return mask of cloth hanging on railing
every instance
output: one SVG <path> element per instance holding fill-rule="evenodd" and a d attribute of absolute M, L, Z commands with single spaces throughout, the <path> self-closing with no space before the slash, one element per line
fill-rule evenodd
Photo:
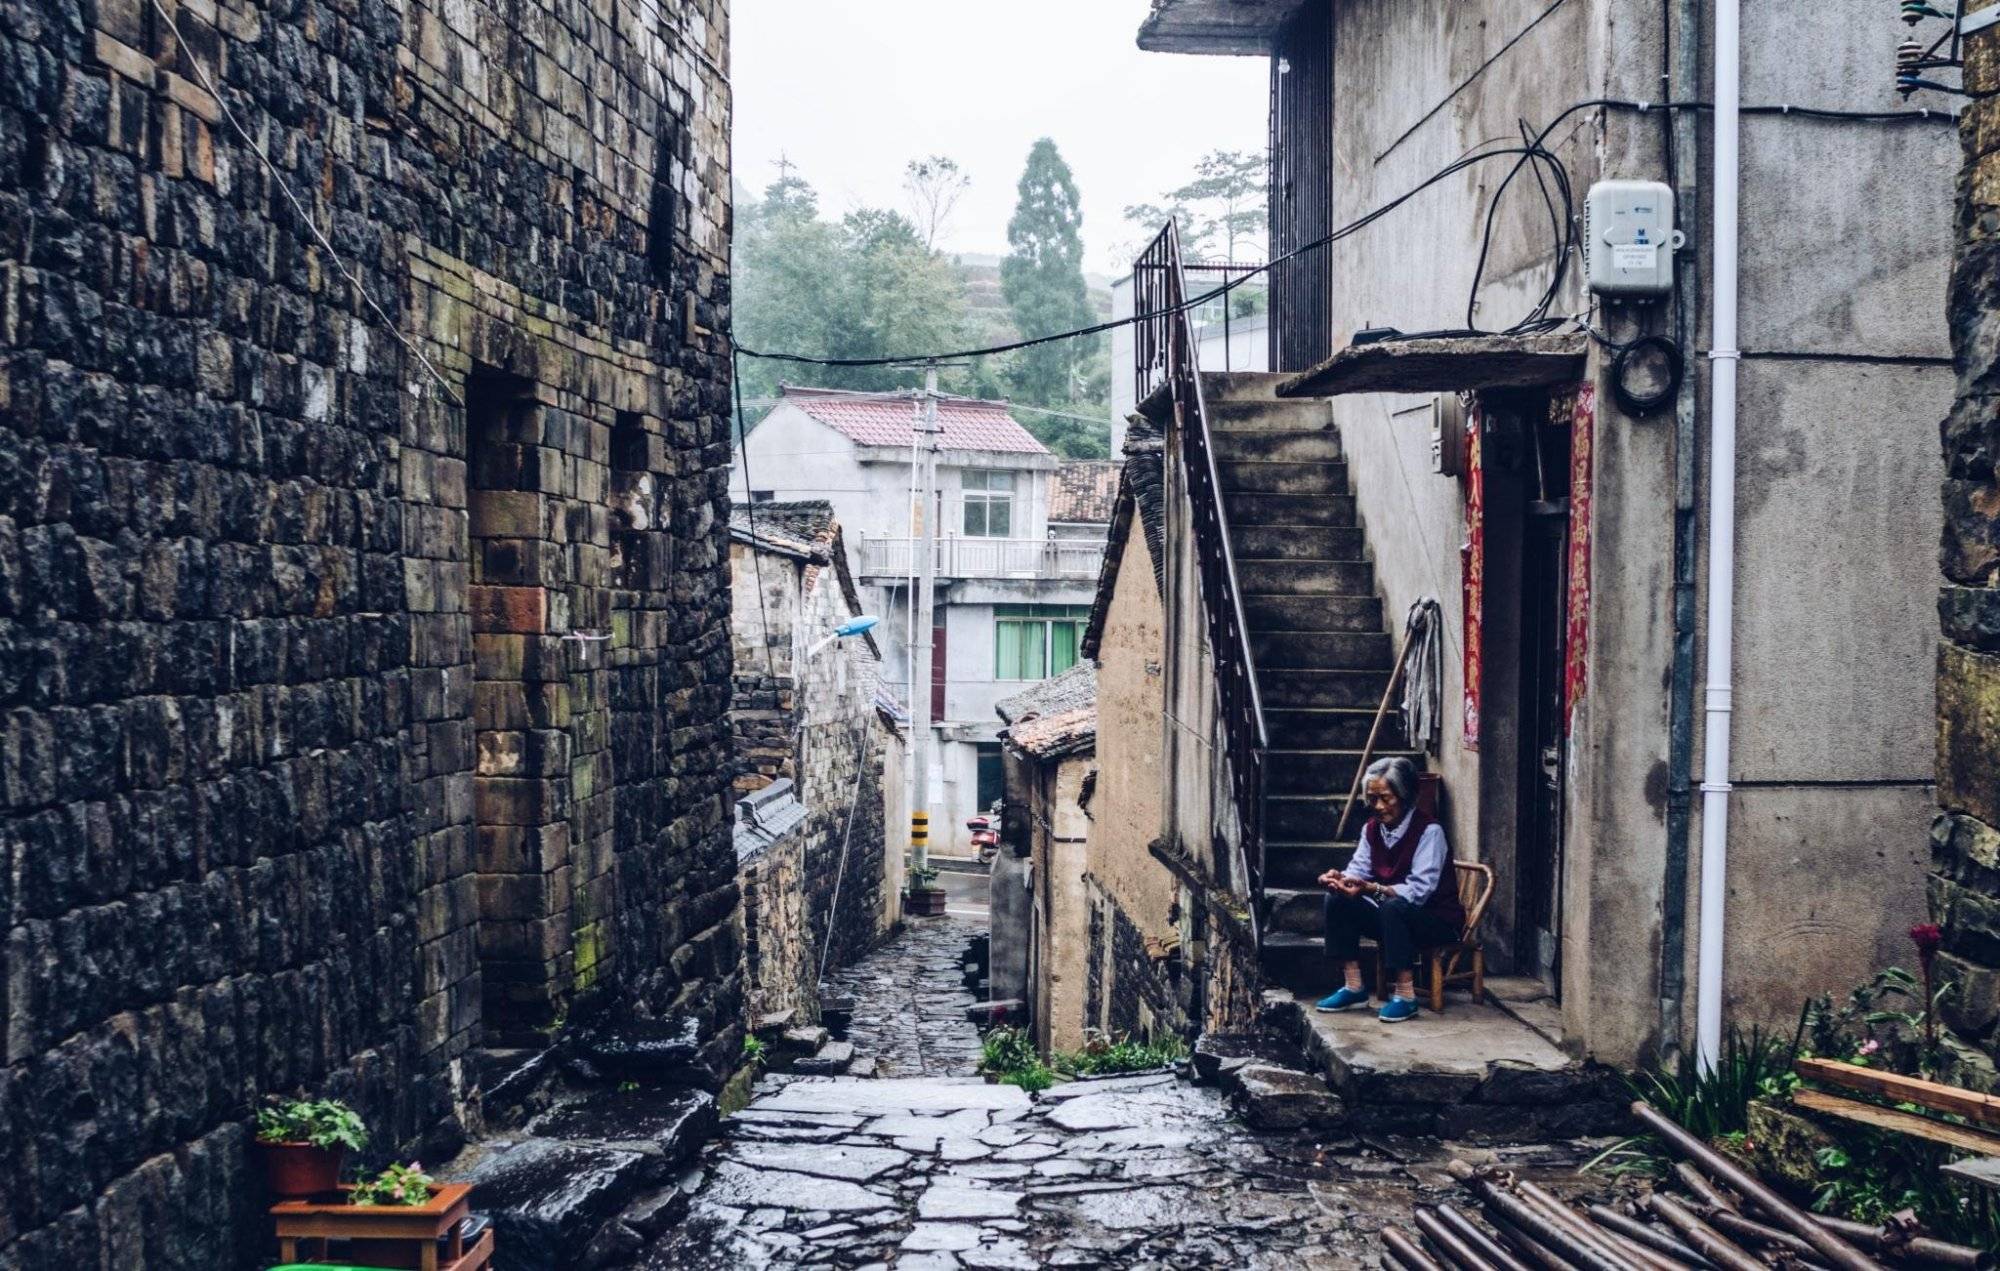
<path fill-rule="evenodd" d="M 1433 597 L 1424 597 L 1413 603 L 1406 617 L 1404 644 L 1408 651 L 1400 710 L 1406 738 L 1410 745 L 1434 753 L 1438 752 L 1441 739 L 1441 710 L 1442 676 L 1441 655 L 1443 614 L 1439 602 Z"/>

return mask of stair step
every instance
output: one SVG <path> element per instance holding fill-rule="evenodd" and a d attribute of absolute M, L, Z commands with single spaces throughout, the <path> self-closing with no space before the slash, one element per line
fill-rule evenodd
<path fill-rule="evenodd" d="M 1348 780 L 1340 782 L 1338 793 L 1300 794 L 1268 794 L 1265 801 L 1264 817 L 1266 838 L 1309 841 L 1319 836 L 1330 834 L 1340 815 L 1352 773 L 1351 764 L 1348 769 Z M 1349 827 L 1361 813 L 1358 807 Z M 1266 858 L 1268 864 L 1270 850 L 1267 843 Z"/>
<path fill-rule="evenodd" d="M 1324 496 L 1348 493 L 1348 465 L 1344 462 L 1304 462 L 1249 460 L 1234 460 L 1217 464 L 1223 489 L 1229 493 L 1268 493 Z"/>
<path fill-rule="evenodd" d="M 1347 668 L 1391 670 L 1395 657 L 1392 639 L 1386 632 L 1314 631 L 1286 631 L 1258 632 L 1253 629 L 1249 640 L 1258 668 L 1285 669 L 1326 669 Z"/>
<path fill-rule="evenodd" d="M 1231 526 L 1271 525 L 1352 527 L 1356 525 L 1356 503 L 1353 496 L 1333 493 L 1315 494 L 1243 493 L 1224 491 L 1224 500 Z"/>
<path fill-rule="evenodd" d="M 1274 399 L 1211 399 L 1207 401 L 1207 417 L 1211 434 L 1240 433 L 1294 433 L 1315 431 L 1331 424 L 1330 414 L 1325 402 L 1281 402 Z"/>
<path fill-rule="evenodd" d="M 1355 595 L 1321 595 L 1287 596 L 1260 595 L 1245 599 L 1245 616 L 1252 631 L 1383 631 L 1382 603 L 1378 597 Z M 1262 554 L 1242 552 L 1239 557 L 1256 558 Z"/>
<path fill-rule="evenodd" d="M 1289 670 L 1274 674 L 1259 674 L 1259 691 L 1266 709 L 1364 707 L 1371 710 L 1378 705 L 1389 677 L 1384 670 L 1328 669 L 1324 670 Z"/>
<path fill-rule="evenodd" d="M 1203 396 L 1209 404 L 1250 401 L 1274 405 L 1291 405 L 1318 408 L 1323 415 L 1329 413 L 1329 403 L 1323 400 L 1307 399 L 1278 399 L 1275 395 L 1276 388 L 1296 375 L 1292 372 L 1268 372 L 1243 371 L 1239 372 L 1209 372 L 1202 375 Z"/>
<path fill-rule="evenodd" d="M 1372 596 L 1374 592 L 1373 564 L 1365 561 L 1320 561 L 1266 560 L 1239 556 L 1236 562 L 1238 580 L 1245 595 L 1301 596 L 1306 595 L 1344 596 Z"/>
<path fill-rule="evenodd" d="M 1315 879 L 1329 870 L 1344 869 L 1351 859 L 1356 846 L 1352 839 L 1338 842 L 1300 843 L 1267 842 L 1265 854 L 1266 888 L 1306 889 L 1316 886 Z M 1364 813 L 1357 808 L 1352 820 L 1357 824 Z"/>
<path fill-rule="evenodd" d="M 1352 784 L 1361 754 L 1360 750 L 1288 750 L 1271 752 L 1266 767 L 1266 787 L 1269 794 L 1275 796 L 1339 796 L 1343 801 Z M 1387 750 L 1378 745 L 1373 757 L 1377 760 L 1399 754 L 1418 762 L 1422 757 L 1412 752 Z M 1331 820 L 1316 833 L 1330 832 L 1333 825 Z M 1338 817 L 1337 806 L 1332 815 Z"/>
<path fill-rule="evenodd" d="M 1267 933 L 1281 931 L 1305 935 L 1320 935 L 1323 931 L 1323 906 L 1326 889 L 1316 886 L 1293 889 L 1267 886 L 1264 929 Z"/>
<path fill-rule="evenodd" d="M 1367 558 L 1364 532 L 1358 528 L 1340 528 L 1323 526 L 1231 525 L 1232 547 L 1239 558 L 1333 560 L 1361 560 Z"/>
<path fill-rule="evenodd" d="M 1374 706 L 1324 709 L 1266 709 L 1265 720 L 1273 751 L 1333 749 L 1357 749 L 1365 745 L 1375 719 Z M 1400 712 L 1392 709 L 1384 715 L 1376 745 L 1400 749 L 1404 742 Z"/>
<path fill-rule="evenodd" d="M 1343 459 L 1339 434 L 1330 427 L 1307 431 L 1287 432 L 1212 431 L 1213 448 L 1218 463 L 1245 461 L 1290 462 L 1333 462 Z"/>

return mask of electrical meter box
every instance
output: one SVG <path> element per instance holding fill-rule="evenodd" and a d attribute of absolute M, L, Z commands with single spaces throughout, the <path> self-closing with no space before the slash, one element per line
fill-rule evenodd
<path fill-rule="evenodd" d="M 1665 183 L 1633 180 L 1604 180 L 1591 185 L 1586 202 L 1587 280 L 1592 293 L 1613 299 L 1647 299 L 1670 295 L 1674 281 L 1674 254 L 1685 239 L 1674 227 L 1674 204 L 1672 191 Z"/>

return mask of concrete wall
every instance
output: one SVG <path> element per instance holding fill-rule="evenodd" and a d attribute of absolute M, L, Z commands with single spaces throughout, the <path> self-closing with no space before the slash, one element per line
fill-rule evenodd
<path fill-rule="evenodd" d="M 1917 568 L 1937 535 L 1937 509 L 1921 497 L 1939 472 L 1925 436 L 1950 392 L 1937 303 L 1948 255 L 1949 129 L 1802 122 L 1796 117 L 1746 120 L 1739 579 L 1730 1001 L 1742 1018 L 1791 1018 L 1802 993 L 1849 984 L 1873 970 L 1921 906 L 1915 870 L 1928 766 L 1930 581 Z M 1631 1060 L 1657 1043 L 1671 626 L 1672 414 L 1631 421 L 1599 393 L 1587 691 L 1572 722 L 1565 911 L 1564 1017 L 1573 1044 L 1610 1060 Z M 1659 6 L 1620 0 L 1487 0 L 1440 9 L 1355 0 L 1338 8 L 1336 38 L 1336 221 L 1378 206 L 1477 144 L 1593 96 L 1658 99 L 1661 53 Z M 1489 500 L 1482 751 L 1465 752 L 1461 728 L 1460 488 L 1429 471 L 1423 396 L 1337 398 L 1336 414 L 1390 614 L 1434 594 L 1447 614 L 1444 747 L 1448 824 L 1460 855 L 1494 860 L 1502 875 L 1492 942 L 1505 946 L 1512 906 L 1516 627 L 1510 607 L 1520 531 L 1504 497 Z M 1505 162 L 1449 179 L 1332 253 L 1337 348 L 1361 325 L 1462 326 L 1483 215 Z M 1881 33 L 1833 11 L 1747 8 L 1745 101 L 1888 109 L 1900 105 L 1879 70 Z M 1516 185 L 1502 211 L 1475 321 L 1500 328 L 1524 313 L 1548 277 L 1548 228 L 1539 198 Z M 1580 196 L 1597 176 L 1662 178 L 1660 116 L 1573 114 L 1551 138 Z M 1806 906 L 1798 901 L 1800 864 L 1819 876 L 1870 879 L 1870 896 L 1833 891 Z M 1657 313 L 1599 312 L 1614 334 L 1660 329 Z M 1575 313 L 1585 301 L 1573 283 L 1555 310 Z"/>
<path fill-rule="evenodd" d="M 1034 843 L 1035 946 L 1034 1023 L 1036 1041 L 1045 1053 L 1080 1050 L 1085 1040 L 1090 915 L 1090 899 L 1086 884 L 1088 841 L 1093 823 L 1078 803 L 1085 776 L 1097 767 L 1093 756 L 1086 753 L 1051 762 L 1030 762 Z"/>

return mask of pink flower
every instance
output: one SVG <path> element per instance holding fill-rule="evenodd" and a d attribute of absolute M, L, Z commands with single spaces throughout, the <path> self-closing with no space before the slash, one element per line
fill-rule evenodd
<path fill-rule="evenodd" d="M 1864 1057 L 1878 1052 L 1881 1048 L 1879 1040 L 1871 1037 L 1861 1044 L 1858 1053 Z"/>

